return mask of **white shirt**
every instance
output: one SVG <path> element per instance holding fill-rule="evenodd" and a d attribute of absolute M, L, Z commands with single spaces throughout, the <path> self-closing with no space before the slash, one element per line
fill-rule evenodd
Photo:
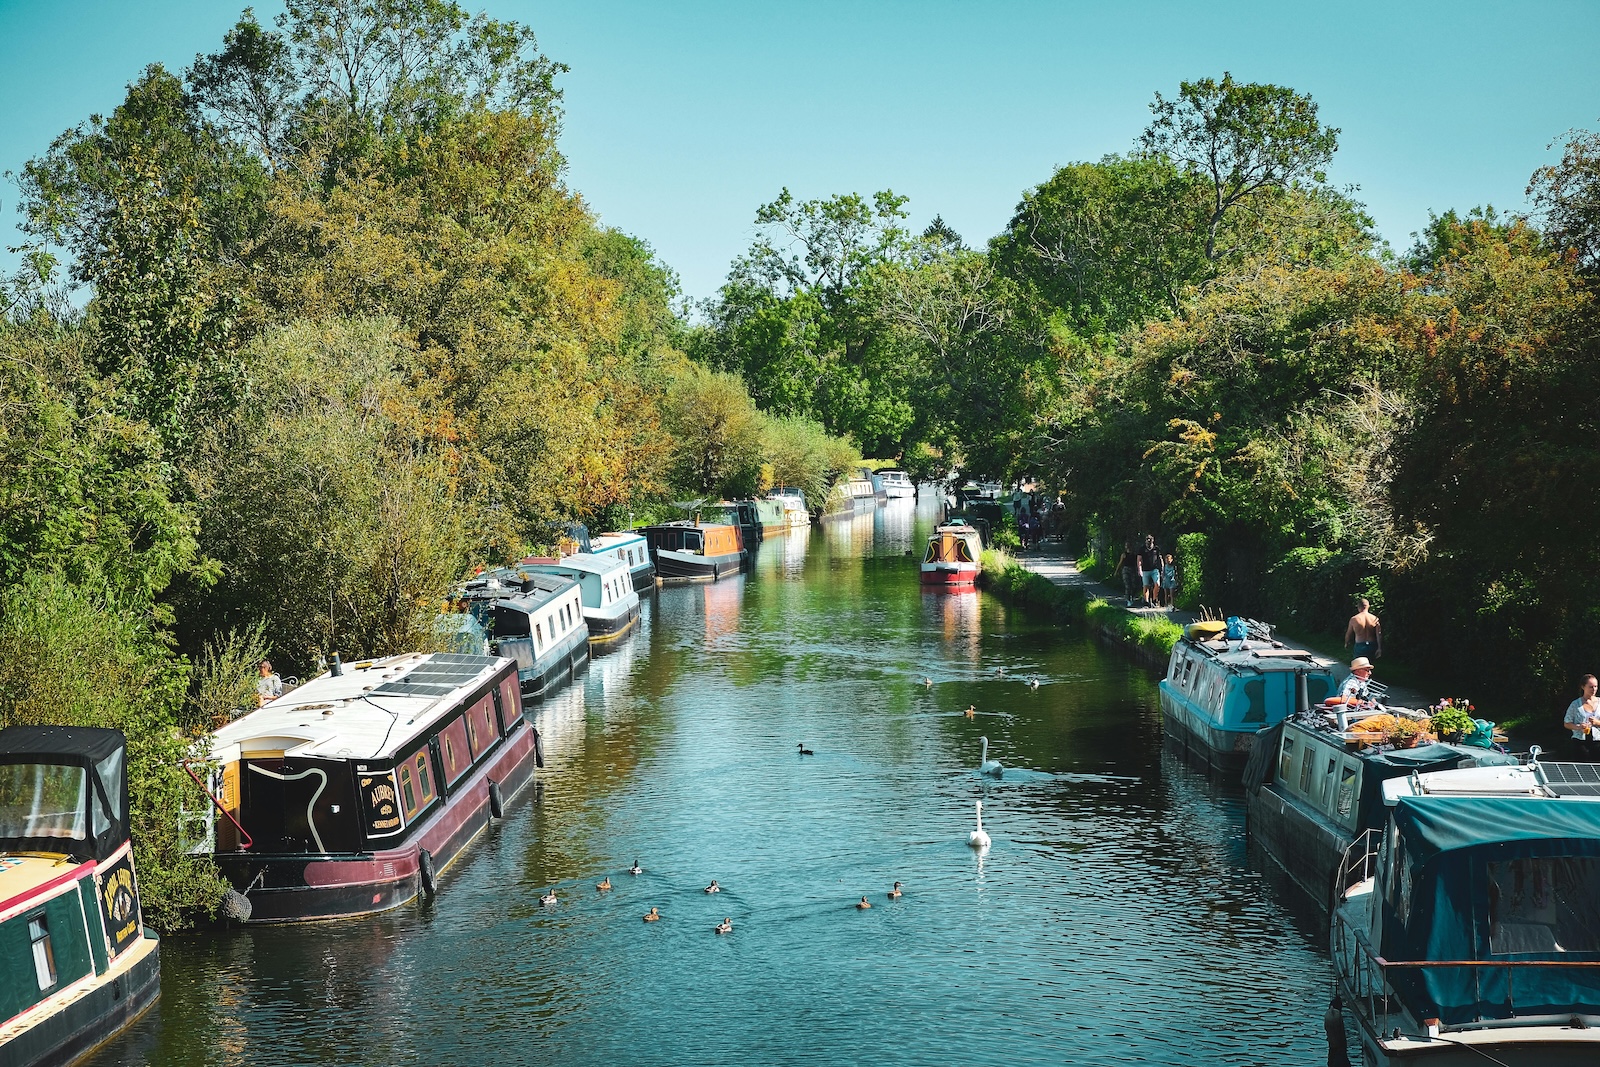
<path fill-rule="evenodd" d="M 1346 679 L 1340 688 L 1340 697 L 1349 697 L 1353 696 L 1363 700 L 1368 699 L 1366 690 L 1370 677 L 1363 679 L 1352 673 Z"/>
<path fill-rule="evenodd" d="M 1564 718 L 1564 723 L 1571 732 L 1574 739 L 1581 740 L 1589 739 L 1581 727 L 1600 721 L 1600 698 L 1596 698 L 1594 707 L 1585 707 L 1585 698 L 1578 698 L 1571 703 Z"/>

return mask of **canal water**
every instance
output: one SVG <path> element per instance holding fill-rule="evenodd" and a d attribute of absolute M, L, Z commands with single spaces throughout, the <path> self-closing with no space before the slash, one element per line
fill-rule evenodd
<path fill-rule="evenodd" d="M 548 754 L 537 784 L 442 877 L 437 898 L 370 919 L 169 938 L 158 1006 L 94 1063 L 211 1064 L 1300 1064 L 1320 1062 L 1330 971 L 1313 918 L 1290 903 L 1246 857 L 1242 795 L 1214 785 L 1163 753 L 1155 683 L 1147 673 L 1096 644 L 978 594 L 922 594 L 916 560 L 935 514 L 902 503 L 765 544 L 751 574 L 709 585 L 661 590 L 635 636 L 535 714 Z M 993 846 L 981 855 L 967 846 L 978 799 Z M 998 782 L 976 774 L 982 736 L 1005 769 Z M 538 896 L 553 887 L 561 903 L 542 908 Z"/>

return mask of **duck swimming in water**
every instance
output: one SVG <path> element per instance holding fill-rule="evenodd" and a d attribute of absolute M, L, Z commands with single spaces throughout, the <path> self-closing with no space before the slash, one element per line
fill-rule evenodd
<path fill-rule="evenodd" d="M 870 909 L 872 906 L 864 895 L 855 906 L 859 910 L 863 910 Z"/>
<path fill-rule="evenodd" d="M 971 705 L 962 713 L 969 719 L 974 719 L 976 714 L 975 705 Z"/>
<path fill-rule="evenodd" d="M 547 893 L 540 896 L 539 901 L 542 906 L 556 906 L 559 902 L 553 887 Z"/>
<path fill-rule="evenodd" d="M 655 922 L 660 920 L 661 916 L 659 915 L 658 908 L 653 906 L 648 913 L 643 916 L 643 921 L 648 922 Z"/>
<path fill-rule="evenodd" d="M 639 865 L 637 859 L 633 863 L 628 872 L 631 875 L 638 875 L 642 873 L 642 869 Z"/>
<path fill-rule="evenodd" d="M 722 923 L 717 925 L 714 929 L 716 933 L 721 934 L 731 933 L 733 926 L 731 922 L 731 917 L 725 917 Z"/>
<path fill-rule="evenodd" d="M 890 899 L 900 899 L 903 895 L 901 888 L 902 882 L 896 881 L 887 895 Z"/>
<path fill-rule="evenodd" d="M 703 891 L 708 894 L 717 893 L 721 891 L 721 887 L 716 880 L 712 880 L 710 884 Z"/>
<path fill-rule="evenodd" d="M 612 890 L 613 886 L 608 876 L 602 882 L 597 884 L 596 889 L 603 891 Z"/>
<path fill-rule="evenodd" d="M 806 748 L 803 743 L 797 743 L 798 754 L 802 756 L 811 756 L 815 754 L 812 750 Z"/>
<path fill-rule="evenodd" d="M 1040 683 L 1036 676 L 1031 676 L 1029 683 L 1030 689 L 1035 690 L 1039 689 Z"/>

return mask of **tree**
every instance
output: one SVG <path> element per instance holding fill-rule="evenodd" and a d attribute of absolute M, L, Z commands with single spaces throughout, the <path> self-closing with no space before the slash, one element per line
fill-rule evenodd
<path fill-rule="evenodd" d="M 299 76 L 288 41 L 282 34 L 262 28 L 251 9 L 247 7 L 235 27 L 226 34 L 220 52 L 197 56 L 186 77 L 200 107 L 212 115 L 224 134 L 246 145 L 275 171 L 290 150 L 284 139 L 298 103 Z"/>
<path fill-rule="evenodd" d="M 1206 258 L 1215 261 L 1231 251 L 1218 246 L 1218 233 L 1228 213 L 1266 191 L 1287 187 L 1299 179 L 1323 180 L 1319 172 L 1336 151 L 1339 129 L 1321 125 L 1312 98 L 1277 85 L 1235 82 L 1228 72 L 1220 82 L 1210 78 L 1181 83 L 1178 99 L 1168 100 L 1158 93 L 1150 108 L 1155 118 L 1140 140 L 1145 152 L 1163 155 L 1210 183 L 1205 249 Z"/>
<path fill-rule="evenodd" d="M 1547 237 L 1558 247 L 1573 252 L 1580 270 L 1590 274 L 1600 272 L 1600 134 L 1592 131 L 1573 131 L 1568 134 L 1560 164 L 1540 168 L 1534 174 L 1526 191 L 1543 221 Z"/>
<path fill-rule="evenodd" d="M 753 491 L 759 478 L 761 457 L 761 419 L 738 377 L 689 363 L 668 392 L 663 418 L 675 447 L 671 467 L 673 486 L 690 495 L 715 498 L 746 495 Z"/>

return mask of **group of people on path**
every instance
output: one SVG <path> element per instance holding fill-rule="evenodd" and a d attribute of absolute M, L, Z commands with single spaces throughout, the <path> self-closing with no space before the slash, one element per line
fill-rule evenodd
<path fill-rule="evenodd" d="M 1142 547 L 1132 540 L 1127 541 L 1122 555 L 1115 566 L 1122 577 L 1127 607 L 1133 607 L 1137 595 L 1143 607 L 1149 608 L 1172 609 L 1177 586 L 1175 562 L 1172 554 L 1162 552 L 1153 535 L 1145 535 Z"/>

